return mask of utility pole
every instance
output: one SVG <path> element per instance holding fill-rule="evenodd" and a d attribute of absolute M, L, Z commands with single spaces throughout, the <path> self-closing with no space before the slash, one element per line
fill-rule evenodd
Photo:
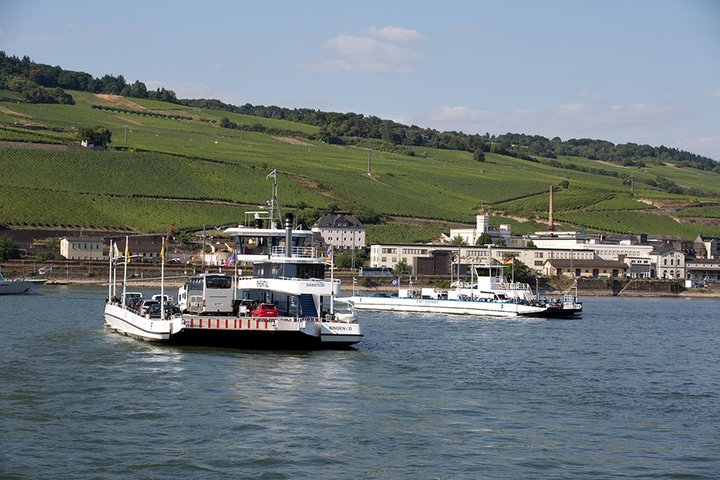
<path fill-rule="evenodd" d="M 372 150 L 370 149 L 368 149 L 368 170 L 367 175 L 370 176 L 371 176 L 371 160 Z"/>
<path fill-rule="evenodd" d="M 124 142 L 127 143 L 128 137 L 127 138 L 128 130 L 128 125 L 123 125 L 124 131 Z"/>

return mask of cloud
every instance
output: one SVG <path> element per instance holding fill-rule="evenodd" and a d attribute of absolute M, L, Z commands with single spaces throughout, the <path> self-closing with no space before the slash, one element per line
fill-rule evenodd
<path fill-rule="evenodd" d="M 709 157 L 717 161 L 720 161 L 720 133 L 701 137 L 692 138 L 679 142 L 675 142 L 669 146 L 671 146 Z"/>
<path fill-rule="evenodd" d="M 386 27 L 370 27 L 363 32 L 368 36 L 375 38 L 380 38 L 399 43 L 414 43 L 422 41 L 424 39 L 422 35 L 415 30 L 392 26 L 388 26 Z"/>
<path fill-rule="evenodd" d="M 715 98 L 720 99 L 720 89 L 714 91 L 709 93 L 708 96 L 710 98 Z"/>
<path fill-rule="evenodd" d="M 595 92 L 581 91 L 578 95 L 582 98 L 586 98 L 593 101 L 600 101 L 604 99 L 604 97 L 600 94 Z"/>
<path fill-rule="evenodd" d="M 406 42 L 419 37 L 417 31 L 397 27 L 373 28 L 373 35 L 396 40 L 392 42 L 384 42 L 367 35 L 361 36 L 344 34 L 331 39 L 325 43 L 324 48 L 335 54 L 335 58 L 323 60 L 304 60 L 297 63 L 298 67 L 303 69 L 324 72 L 355 72 L 378 73 L 408 73 L 414 71 L 416 64 L 422 60 L 423 56 L 419 53 L 403 46 L 398 45 L 399 42 Z"/>
<path fill-rule="evenodd" d="M 658 138 L 669 133 L 687 118 L 687 114 L 681 110 L 657 104 L 603 105 L 597 104 L 576 103 L 559 105 L 546 109 L 523 109 L 500 111 L 473 109 L 466 106 L 441 106 L 427 114 L 428 121 L 441 130 L 458 130 L 470 133 L 479 132 L 490 132 L 497 134 L 510 132 L 536 134 L 566 138 L 604 138 L 613 141 L 651 141 L 642 139 Z"/>
<path fill-rule="evenodd" d="M 414 119 L 415 123 L 430 125 L 441 131 L 461 131 L 471 134 L 488 132 L 492 134 L 519 133 L 545 136 L 549 138 L 557 136 L 566 140 L 570 138 L 588 138 L 608 140 L 614 143 L 645 143 L 656 146 L 665 145 L 720 160 L 720 133 L 715 129 L 707 130 L 696 125 L 692 114 L 682 109 L 660 104 L 650 104 L 638 103 L 626 105 L 610 105 L 574 103 L 559 105 L 546 109 L 521 109 L 500 111 L 473 109 L 467 106 L 441 106 L 431 111 L 422 119 Z M 702 134 L 697 133 L 701 130 L 705 130 Z"/>
<path fill-rule="evenodd" d="M 472 129 L 478 131 L 533 131 L 554 129 L 559 131 L 572 132 L 578 136 L 591 136 L 610 131 L 653 129 L 671 125 L 685 117 L 682 111 L 662 105 L 637 103 L 625 106 L 619 105 L 602 105 L 579 103 L 573 103 L 556 106 L 545 110 L 526 109 L 501 111 L 475 110 L 465 106 L 457 106 L 453 107 L 443 106 L 436 109 L 429 114 L 430 119 L 456 129 L 464 124 L 466 127 L 480 127 Z"/>

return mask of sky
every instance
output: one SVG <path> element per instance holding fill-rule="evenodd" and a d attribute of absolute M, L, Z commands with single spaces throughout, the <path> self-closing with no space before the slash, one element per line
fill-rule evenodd
<path fill-rule="evenodd" d="M 0 0 L 0 51 L 96 76 L 122 74 L 128 82 L 141 80 L 151 89 L 162 87 L 174 90 L 179 98 L 216 98 L 239 106 L 246 103 L 373 115 L 420 127 L 496 135 L 511 132 L 566 139 L 589 138 L 674 147 L 720 160 L 720 2 L 714 0 L 442 1 L 234 1 L 79 1 Z"/>

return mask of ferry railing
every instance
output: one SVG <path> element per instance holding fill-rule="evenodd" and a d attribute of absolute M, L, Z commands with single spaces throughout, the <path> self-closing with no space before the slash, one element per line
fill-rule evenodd
<path fill-rule="evenodd" d="M 354 316 L 345 316 L 337 315 L 322 317 L 301 317 L 289 316 L 267 317 L 241 316 L 205 316 L 201 315 L 185 316 L 182 317 L 182 323 L 185 328 L 198 329 L 223 330 L 233 330 L 252 329 L 253 321 L 255 324 L 255 329 L 260 329 L 275 330 L 282 329 L 283 324 L 292 324 L 311 323 L 320 324 L 328 322 L 354 324 L 358 322 Z M 247 322 L 248 327 L 243 328 L 244 323 L 237 322 Z"/>
<path fill-rule="evenodd" d="M 296 258 L 316 258 L 318 255 L 318 249 L 315 247 L 291 247 L 291 257 Z M 286 257 L 286 251 L 285 247 L 281 246 L 275 246 L 272 248 L 271 255 L 273 257 Z"/>
<path fill-rule="evenodd" d="M 301 282 L 310 282 L 314 281 L 331 283 L 331 279 L 323 278 L 309 278 L 287 277 L 282 276 L 278 277 L 272 277 L 262 278 L 254 276 L 240 276 L 236 278 L 238 281 L 257 280 L 279 280 Z M 337 285 L 341 284 L 341 279 L 332 279 L 332 284 Z"/>

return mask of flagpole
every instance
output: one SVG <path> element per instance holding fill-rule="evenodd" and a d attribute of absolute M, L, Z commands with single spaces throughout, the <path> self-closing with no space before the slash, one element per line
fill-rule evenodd
<path fill-rule="evenodd" d="M 113 251 L 112 247 L 113 243 L 112 239 L 110 240 L 109 257 L 109 266 L 108 289 L 108 302 L 112 302 L 112 287 L 113 255 Z"/>
<path fill-rule="evenodd" d="M 330 312 L 331 316 L 334 315 L 334 295 L 335 297 L 334 289 L 335 291 L 334 282 L 334 251 L 331 250 L 331 293 Z"/>
<path fill-rule="evenodd" d="M 129 251 L 129 238 L 130 237 L 126 236 L 124 263 L 123 285 L 122 304 L 123 308 L 127 307 L 126 306 L 126 291 L 127 275 L 127 271 Z"/>
<path fill-rule="evenodd" d="M 161 251 L 162 252 L 161 259 L 161 299 L 160 297 L 161 305 L 161 319 L 164 320 L 165 318 L 165 305 L 164 282 L 164 276 L 165 254 L 165 238 L 162 238 Z"/>
<path fill-rule="evenodd" d="M 116 297 L 117 272 L 117 265 L 116 261 L 113 262 L 113 267 L 112 271 L 113 279 L 112 281 L 113 287 L 112 293 L 113 297 Z M 114 257 L 114 249 L 113 250 L 113 260 L 116 260 Z M 114 248 L 118 248 L 117 247 L 115 242 L 114 247 Z"/>
<path fill-rule="evenodd" d="M 236 301 L 237 299 L 237 288 L 238 274 L 238 270 L 237 266 L 238 262 L 236 251 L 237 250 L 234 250 L 235 254 L 234 269 L 234 290 L 233 297 Z M 236 247 L 237 249 L 237 244 Z"/>

